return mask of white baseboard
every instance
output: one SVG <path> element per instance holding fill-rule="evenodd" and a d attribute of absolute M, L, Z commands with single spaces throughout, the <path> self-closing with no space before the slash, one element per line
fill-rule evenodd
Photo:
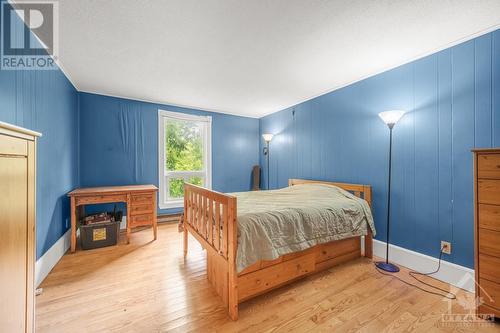
<path fill-rule="evenodd" d="M 36 261 L 35 270 L 35 283 L 36 287 L 38 287 L 70 247 L 71 235 L 71 230 L 68 230 L 63 236 L 59 238 L 45 254 Z"/>
<path fill-rule="evenodd" d="M 392 262 L 410 269 L 421 272 L 429 272 L 435 270 L 438 265 L 438 259 L 433 257 L 429 256 L 391 244 L 389 247 L 389 260 Z M 432 275 L 432 277 L 462 289 L 474 292 L 475 288 L 474 279 L 474 270 L 469 268 L 441 260 L 441 267 L 438 273 Z M 386 243 L 378 240 L 373 240 L 373 249 L 374 255 L 381 258 L 385 258 L 386 248 Z"/>

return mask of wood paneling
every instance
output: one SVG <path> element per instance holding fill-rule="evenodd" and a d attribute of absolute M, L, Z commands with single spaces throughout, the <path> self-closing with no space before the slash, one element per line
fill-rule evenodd
<path fill-rule="evenodd" d="M 473 263 L 473 228 L 472 224 L 473 216 L 473 210 L 472 173 L 473 160 L 470 150 L 474 146 L 475 132 L 474 122 L 475 118 L 475 51 L 475 41 L 469 41 L 452 48 L 451 78 L 452 90 L 451 100 L 452 104 L 452 175 L 453 179 L 452 186 L 453 199 L 452 212 L 453 234 L 447 236 L 453 239 L 452 261 L 460 265 L 471 267 Z M 431 228 L 416 241 L 418 242 L 433 233 Z M 438 255 L 440 248 L 433 244 Z M 427 172 L 432 173 L 433 168 L 428 168 Z M 418 183 L 421 178 L 414 180 Z M 417 205 L 414 209 L 420 209 Z"/>
<path fill-rule="evenodd" d="M 414 62 L 414 99 L 415 105 L 419 105 L 418 117 L 413 124 L 415 138 L 414 143 L 414 175 L 415 179 L 414 190 L 414 204 L 416 208 L 411 218 L 420 222 L 418 227 L 414 229 L 413 234 L 418 241 L 414 245 L 416 251 L 421 253 L 428 249 L 434 249 L 440 242 L 439 233 L 433 232 L 438 218 L 438 200 L 439 194 L 435 187 L 439 179 L 438 172 L 429 172 L 429 167 L 437 171 L 439 160 L 439 148 L 437 144 L 439 131 L 438 112 L 439 107 L 438 102 L 438 78 L 435 74 L 438 63 L 437 57 L 425 57 Z M 401 131 L 403 124 L 399 124 L 395 127 L 401 126 L 399 133 L 395 128 L 395 140 L 400 140 Z M 392 240 L 393 234 L 397 233 L 394 229 L 390 231 Z M 400 154 L 394 149 L 393 156 Z M 390 223 L 392 228 L 399 223 Z M 392 221 L 397 221 L 394 215 Z M 398 193 L 402 189 L 398 186 Z"/>
<path fill-rule="evenodd" d="M 67 225 L 66 221 L 69 217 L 68 200 L 63 198 L 68 190 L 78 186 L 80 172 L 79 125 L 80 114 L 78 104 L 78 92 L 72 84 L 56 66 L 47 70 L 24 70 L 20 68 L 13 70 L 1 70 L 0 77 L 0 121 L 5 121 L 15 125 L 24 127 L 31 130 L 23 130 L 19 137 L 30 140 L 35 134 L 32 130 L 43 133 L 43 139 L 39 140 L 37 144 L 40 152 L 37 162 L 40 175 L 37 188 L 39 201 L 37 212 L 38 227 L 37 258 L 39 258 L 59 240 L 67 232 Z M 25 26 L 18 16 L 14 14 L 12 23 L 19 27 Z M 23 40 L 29 41 L 21 32 L 11 35 L 23 44 Z M 5 1 L 1 1 L 2 7 L 6 8 L 10 5 Z M 30 39 L 35 41 L 34 36 L 30 31 Z M 19 133 L 16 129 L 11 127 L 11 131 Z"/>
<path fill-rule="evenodd" d="M 471 249 L 474 245 L 472 223 L 473 215 L 471 147 L 500 147 L 500 127 L 496 120 L 500 118 L 500 30 L 474 39 L 358 82 L 260 119 L 260 133 L 276 133 L 271 145 L 270 182 L 272 188 L 285 187 L 289 178 L 319 179 L 371 184 L 377 193 L 372 202 L 378 240 L 386 241 L 387 160 L 389 132 L 377 116 L 380 111 L 395 108 L 409 111 L 394 128 L 393 137 L 392 194 L 391 219 L 405 223 L 391 223 L 391 240 L 399 246 L 438 258 L 440 240 L 453 241 L 453 251 L 445 260 L 472 268 L 475 262 Z M 262 156 L 260 166 L 266 171 L 266 161 Z M 263 183 L 267 183 L 267 173 L 263 172 Z"/>

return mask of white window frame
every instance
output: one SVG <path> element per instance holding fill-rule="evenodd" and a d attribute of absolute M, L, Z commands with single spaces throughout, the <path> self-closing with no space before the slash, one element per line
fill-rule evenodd
<path fill-rule="evenodd" d="M 210 190 L 212 187 L 212 162 L 211 153 L 212 133 L 211 129 L 212 121 L 212 116 L 199 116 L 176 112 L 161 110 L 158 110 L 158 123 L 159 171 L 159 201 L 158 205 L 160 209 L 178 208 L 183 207 L 184 203 L 183 197 L 174 201 L 168 197 L 169 183 L 169 178 L 182 178 L 186 179 L 193 176 L 202 176 L 206 182 L 202 185 Z M 193 121 L 205 123 L 205 130 L 203 134 L 204 152 L 204 162 L 205 170 L 201 171 L 166 171 L 166 160 L 165 127 L 165 123 L 168 119 L 177 120 Z"/>

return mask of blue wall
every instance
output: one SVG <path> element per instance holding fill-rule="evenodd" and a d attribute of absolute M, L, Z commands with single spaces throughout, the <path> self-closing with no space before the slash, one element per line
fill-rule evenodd
<path fill-rule="evenodd" d="M 81 186 L 91 186 L 141 184 L 147 183 L 158 185 L 158 109 L 200 115 L 212 115 L 212 185 L 214 189 L 222 192 L 245 191 L 250 189 L 251 174 L 252 166 L 259 164 L 258 148 L 259 120 L 257 119 L 206 112 L 190 109 L 85 93 L 80 93 L 80 152 Z M 171 212 L 166 210 L 159 210 L 160 213 Z"/>
<path fill-rule="evenodd" d="M 40 132 L 44 135 L 38 140 L 37 165 L 37 206 L 36 210 L 37 218 L 37 258 L 44 254 L 66 231 L 69 226 L 69 201 L 65 194 L 78 186 L 78 94 L 76 90 L 61 71 L 49 70 L 26 71 L 16 70 L 0 70 L 0 120 Z"/>
<path fill-rule="evenodd" d="M 270 181 L 273 188 L 286 186 L 288 178 L 305 178 L 371 184 L 373 188 L 373 209 L 377 230 L 377 239 L 385 241 L 385 232 L 389 130 L 377 116 L 382 110 L 399 109 L 410 111 L 394 129 L 391 243 L 435 257 L 439 254 L 441 240 L 452 241 L 452 253 L 446 260 L 473 268 L 473 184 L 471 148 L 500 146 L 500 30 L 462 44 L 364 80 L 261 119 L 260 132 L 277 134 L 271 143 Z M 261 166 L 265 169 L 265 161 L 261 155 Z"/>

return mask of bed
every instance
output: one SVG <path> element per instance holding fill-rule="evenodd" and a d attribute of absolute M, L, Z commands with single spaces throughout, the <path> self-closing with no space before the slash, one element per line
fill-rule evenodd
<path fill-rule="evenodd" d="M 371 186 L 367 185 L 339 183 L 297 179 L 290 179 L 288 188 L 271 191 L 260 191 L 225 194 L 189 184 L 184 185 L 184 257 L 188 254 L 188 232 L 198 240 L 207 253 L 207 278 L 227 308 L 230 319 L 237 320 L 239 303 L 306 276 L 363 256 L 372 259 L 372 240 L 375 230 L 370 209 L 371 203 Z"/>

